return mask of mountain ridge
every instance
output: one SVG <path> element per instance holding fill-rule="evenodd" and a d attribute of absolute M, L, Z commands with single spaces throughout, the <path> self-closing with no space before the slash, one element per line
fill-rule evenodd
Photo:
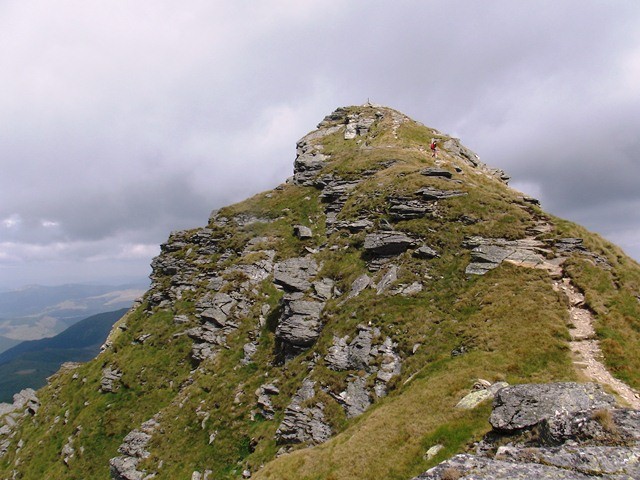
<path fill-rule="evenodd" d="M 206 227 L 172 233 L 153 262 L 152 285 L 141 303 L 115 325 L 101 354 L 92 362 L 59 372 L 40 393 L 38 408 L 27 407 L 18 427 L 2 439 L 0 473 L 20 477 L 145 479 L 149 478 L 385 478 L 408 479 L 482 439 L 489 431 L 489 400 L 507 384 L 587 380 L 571 353 L 570 301 L 557 283 L 565 278 L 585 296 L 581 306 L 588 306 L 608 369 L 633 387 L 640 387 L 638 319 L 640 315 L 640 267 L 615 246 L 573 224 L 544 213 L 535 200 L 508 188 L 506 174 L 483 163 L 457 140 L 420 124 L 390 108 L 367 105 L 337 109 L 297 143 L 293 177 L 279 187 L 213 212 Z M 456 408 L 476 384 L 480 401 L 470 408 Z M 435 139 L 438 153 L 433 157 L 428 145 Z M 427 455 L 438 444 L 438 453 Z"/>
<path fill-rule="evenodd" d="M 38 340 L 26 341 L 12 347 L 0 354 L 0 402 L 7 401 L 22 388 L 39 388 L 44 385 L 48 376 L 56 372 L 64 362 L 80 362 L 92 359 L 99 351 L 100 347 L 106 338 L 114 323 L 126 313 L 129 309 L 121 309 L 114 311 L 93 315 L 72 325 L 58 335 Z"/>
<path fill-rule="evenodd" d="M 120 308 L 128 308 L 145 290 L 142 284 L 103 285 L 75 284 L 67 284 L 54 286 L 31 285 L 15 290 L 0 293 L 0 335 L 15 340 L 35 340 L 56 335 L 74 323 L 92 315 Z"/>

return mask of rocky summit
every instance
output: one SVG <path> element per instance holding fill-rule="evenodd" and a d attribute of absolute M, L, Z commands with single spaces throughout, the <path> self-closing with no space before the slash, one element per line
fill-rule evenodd
<path fill-rule="evenodd" d="M 612 244 L 577 225 L 544 212 L 538 201 L 510 188 L 505 172 L 486 165 L 457 139 L 419 123 L 393 109 L 369 104 L 336 109 L 296 144 L 293 176 L 272 190 L 212 212 L 206 227 L 172 233 L 152 263 L 151 288 L 115 326 L 97 358 L 84 364 L 65 365 L 41 390 L 20 392 L 11 404 L 0 404 L 0 479 L 217 479 L 535 479 L 640 478 L 640 443 L 640 266 Z"/>

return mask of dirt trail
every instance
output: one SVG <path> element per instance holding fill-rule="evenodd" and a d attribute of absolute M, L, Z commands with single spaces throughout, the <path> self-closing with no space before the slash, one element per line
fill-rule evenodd
<path fill-rule="evenodd" d="M 570 330 L 571 339 L 570 346 L 574 359 L 574 363 L 579 372 L 592 381 L 608 386 L 619 395 L 622 400 L 634 409 L 640 409 L 640 395 L 623 382 L 613 377 L 601 362 L 603 356 L 596 338 L 593 326 L 594 321 L 592 313 L 584 306 L 585 298 L 575 287 L 569 278 L 565 277 L 558 281 L 554 282 L 554 288 L 558 291 L 562 291 L 568 298 L 570 305 L 569 309 L 570 319 Z"/>
<path fill-rule="evenodd" d="M 563 271 L 562 265 L 566 258 L 556 257 L 551 259 L 547 256 L 538 255 L 538 262 L 511 262 L 518 265 L 546 270 L 554 279 L 554 290 L 563 292 L 569 301 L 570 326 L 569 330 L 571 337 L 570 346 L 576 370 L 590 381 L 596 382 L 609 387 L 627 404 L 634 409 L 640 409 L 640 394 L 623 382 L 613 377 L 602 362 L 603 356 L 594 328 L 594 318 L 591 311 L 585 307 L 585 297 L 573 284 Z M 545 252 L 536 244 L 539 234 L 551 231 L 553 227 L 545 221 L 540 221 L 532 231 L 537 234 L 527 238 L 522 242 L 530 242 L 532 250 L 536 249 L 538 254 Z"/>

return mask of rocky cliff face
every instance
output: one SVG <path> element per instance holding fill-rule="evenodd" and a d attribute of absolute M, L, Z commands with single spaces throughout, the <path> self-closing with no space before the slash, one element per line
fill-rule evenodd
<path fill-rule="evenodd" d="M 507 385 L 594 379 L 609 386 L 631 404 L 635 398 L 632 388 L 640 386 L 639 362 L 640 268 L 614 247 L 578 227 L 545 214 L 535 200 L 509 189 L 503 172 L 489 167 L 456 139 L 419 124 L 393 109 L 368 105 L 337 109 L 297 143 L 293 177 L 273 190 L 213 212 L 206 227 L 172 233 L 153 262 L 152 285 L 142 301 L 118 323 L 95 361 L 58 372 L 38 394 L 38 410 L 19 403 L 0 411 L 7 428 L 0 429 L 0 475 L 4 478 L 220 479 L 225 478 L 410 478 L 461 451 L 468 451 L 418 478 L 462 478 L 497 462 L 520 462 L 532 444 L 524 432 L 550 420 L 550 415 L 529 411 L 532 403 L 548 397 L 564 399 L 550 409 L 570 412 L 551 436 L 554 447 L 572 449 L 552 452 L 559 459 L 575 453 L 566 440 L 584 437 L 579 419 L 610 412 L 616 429 L 627 432 L 636 414 L 613 406 L 613 399 L 597 390 L 570 408 L 578 393 L 563 396 L 531 388 L 521 395 Z M 591 376 L 579 364 L 602 357 L 617 377 Z M 592 341 L 599 353 L 588 360 L 573 354 L 574 343 Z M 585 448 L 608 448 L 613 437 L 589 437 Z M 586 337 L 574 334 L 574 316 L 593 326 Z M 535 446 L 538 465 L 547 462 L 549 444 Z M 637 447 L 633 435 L 625 433 L 622 457 Z M 505 449 L 505 430 L 520 435 Z M 535 418 L 532 424 L 513 426 L 518 417 Z M 437 158 L 427 148 L 433 139 L 439 144 Z M 489 402 L 497 402 L 489 431 Z M 497 419 L 503 403 L 513 410 Z M 555 467 L 578 473 L 574 464 Z M 635 470 L 617 470 L 615 474 L 634 475 Z M 502 478 L 482 469 L 484 478 Z M 520 399 L 513 406 L 505 392 Z"/>

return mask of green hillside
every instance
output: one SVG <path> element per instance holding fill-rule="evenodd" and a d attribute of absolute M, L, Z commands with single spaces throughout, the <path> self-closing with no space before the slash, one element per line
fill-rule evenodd
<path fill-rule="evenodd" d="M 585 380 L 571 355 L 569 301 L 559 286 L 563 281 L 584 292 L 609 370 L 634 388 L 640 387 L 640 266 L 610 243 L 572 223 L 548 215 L 531 199 L 507 187 L 505 173 L 486 166 L 457 140 L 414 121 L 390 108 L 367 106 L 338 109 L 298 143 L 293 178 L 272 190 L 214 212 L 206 227 L 172 234 L 153 264 L 152 284 L 142 303 L 119 320 L 109 337 L 107 350 L 88 363 L 58 373 L 37 394 L 41 404 L 34 416 L 27 413 L 13 430 L 0 461 L 0 478 L 40 479 L 135 478 L 175 479 L 332 479 L 408 479 L 462 450 L 489 430 L 490 401 L 470 410 L 455 407 L 481 378 L 488 384 Z M 431 458 L 424 453 L 436 443 L 445 447 Z M 439 148 L 435 159 L 428 148 L 434 138 Z"/>

